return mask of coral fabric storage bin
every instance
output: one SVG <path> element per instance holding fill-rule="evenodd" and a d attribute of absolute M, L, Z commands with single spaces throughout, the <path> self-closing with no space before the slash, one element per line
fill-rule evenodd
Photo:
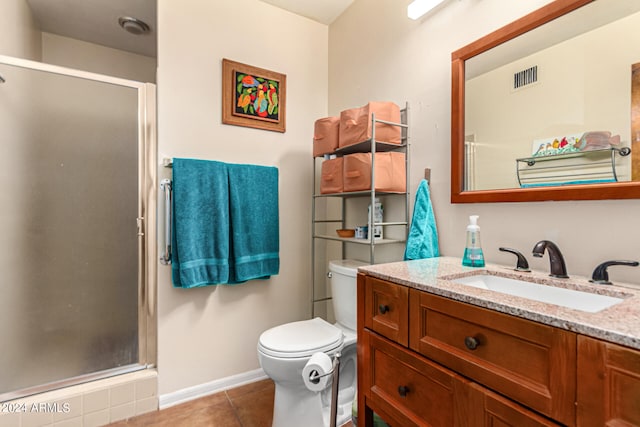
<path fill-rule="evenodd" d="M 406 192 L 406 166 L 404 153 L 386 152 L 386 153 L 375 153 L 375 190 L 386 192 Z M 344 182 L 343 187 L 345 192 L 371 190 L 371 162 L 372 157 L 371 153 L 357 153 L 344 156 Z"/>
<path fill-rule="evenodd" d="M 371 114 L 375 113 L 376 119 L 397 123 L 401 122 L 400 107 L 392 102 L 370 102 L 363 107 L 350 109 L 342 111 L 340 115 L 339 136 L 339 146 L 343 147 L 371 139 L 372 127 Z M 380 123 L 376 123 L 375 132 L 375 137 L 376 141 L 398 144 L 401 144 L 401 127 Z"/>
<path fill-rule="evenodd" d="M 343 174 L 344 164 L 343 157 L 340 157 L 332 159 L 324 160 L 321 167 L 320 192 L 322 194 L 340 193 L 343 192 Z"/>
<path fill-rule="evenodd" d="M 318 157 L 323 155 L 333 153 L 338 147 L 339 128 L 340 118 L 338 117 L 327 117 L 316 120 L 314 127 L 313 148 L 313 157 Z"/>

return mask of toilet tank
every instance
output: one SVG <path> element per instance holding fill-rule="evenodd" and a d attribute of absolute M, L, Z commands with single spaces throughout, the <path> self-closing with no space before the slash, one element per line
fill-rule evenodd
<path fill-rule="evenodd" d="M 368 265 L 364 262 L 346 259 L 348 260 L 335 260 L 329 262 L 330 282 L 334 313 L 337 323 L 351 330 L 356 330 L 356 293 L 357 267 Z"/>

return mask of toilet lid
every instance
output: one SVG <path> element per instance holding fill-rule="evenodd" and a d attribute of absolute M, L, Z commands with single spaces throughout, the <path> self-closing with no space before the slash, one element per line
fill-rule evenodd
<path fill-rule="evenodd" d="M 309 356 L 316 352 L 325 352 L 330 351 L 342 345 L 343 339 L 342 331 L 319 317 L 314 319 L 289 323 L 277 326 L 266 331 L 261 334 L 258 345 L 259 350 L 265 354 L 270 356 L 286 358 L 303 357 Z"/>

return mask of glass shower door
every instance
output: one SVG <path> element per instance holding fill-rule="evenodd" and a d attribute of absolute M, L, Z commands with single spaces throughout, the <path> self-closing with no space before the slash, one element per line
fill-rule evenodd
<path fill-rule="evenodd" d="M 89 78 L 10 65 L 0 64 L 0 74 L 5 82 L 0 84 L 0 151 L 2 155 L 0 203 L 0 296 L 0 396 L 49 385 L 53 386 L 103 372 L 143 368 L 139 342 L 143 311 L 140 300 L 141 218 L 141 145 L 140 98 L 138 88 Z"/>

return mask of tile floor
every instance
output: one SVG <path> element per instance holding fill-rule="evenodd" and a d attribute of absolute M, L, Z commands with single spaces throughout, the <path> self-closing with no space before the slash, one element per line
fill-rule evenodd
<path fill-rule="evenodd" d="M 109 427 L 257 427 L 271 427 L 273 408 L 274 385 L 272 381 L 267 379 L 191 401 L 165 409 L 145 414 L 109 425 Z M 352 427 L 352 423 L 348 422 L 344 427 Z"/>

